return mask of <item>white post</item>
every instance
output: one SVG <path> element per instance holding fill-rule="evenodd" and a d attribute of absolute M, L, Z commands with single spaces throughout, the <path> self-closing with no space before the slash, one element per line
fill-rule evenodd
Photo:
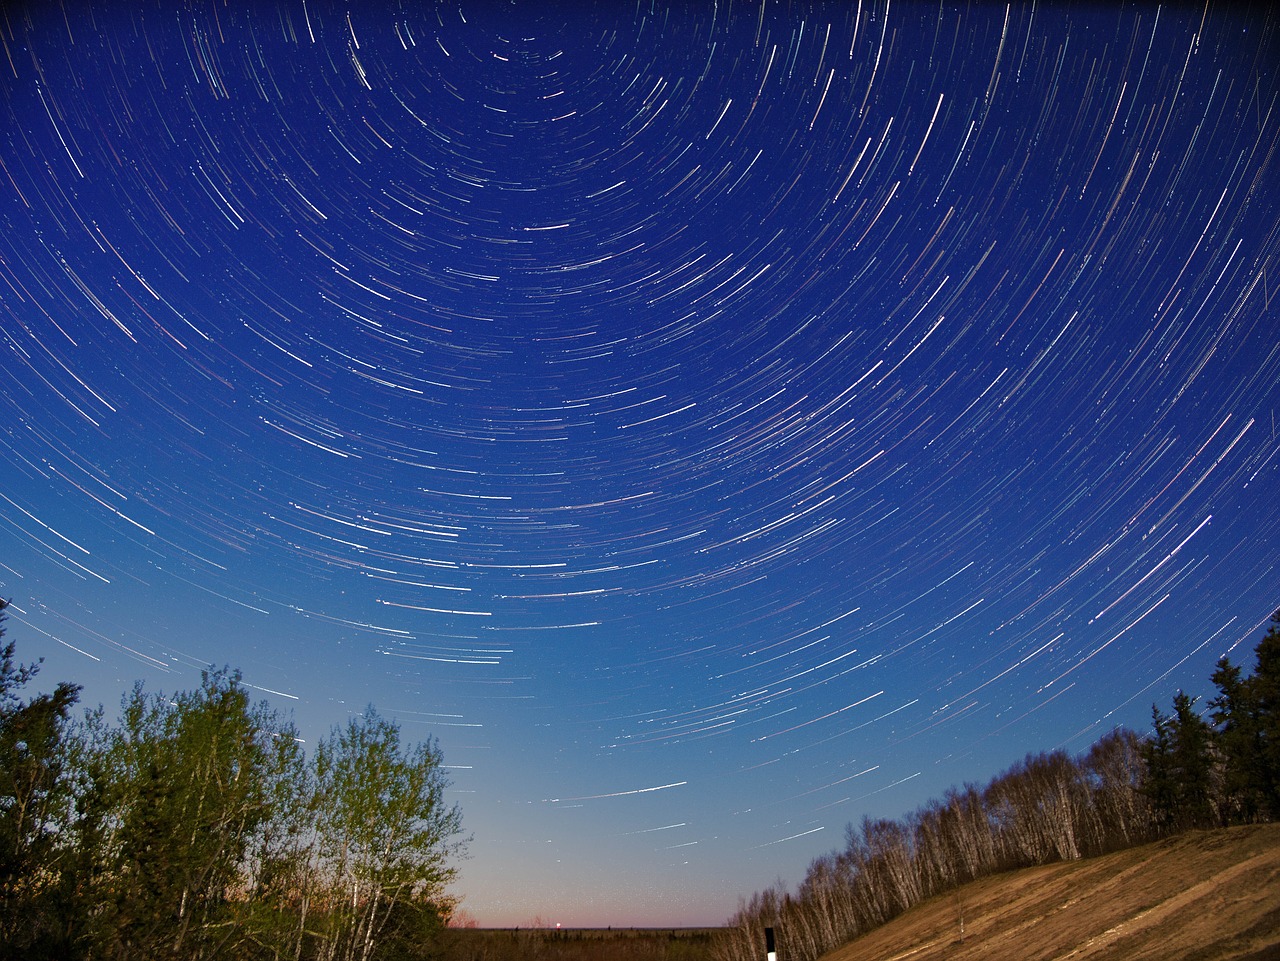
<path fill-rule="evenodd" d="M 766 941 L 767 961 L 777 961 L 777 956 L 775 946 L 774 930 L 771 926 L 765 928 Z"/>

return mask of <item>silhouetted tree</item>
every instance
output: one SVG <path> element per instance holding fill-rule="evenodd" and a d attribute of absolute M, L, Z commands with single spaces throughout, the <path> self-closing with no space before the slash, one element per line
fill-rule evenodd
<path fill-rule="evenodd" d="M 1223 821 L 1249 823 L 1265 816 L 1267 805 L 1267 787 L 1261 726 L 1253 685 L 1243 677 L 1241 669 L 1223 656 L 1210 679 L 1219 691 L 1209 702 L 1215 733 L 1215 740 L 1222 762 Z"/>
<path fill-rule="evenodd" d="M 1256 647 L 1256 669 L 1249 681 L 1252 703 L 1257 713 L 1257 722 L 1260 732 L 1261 771 L 1259 776 L 1265 809 L 1265 816 L 1273 820 L 1280 817 L 1280 609 L 1273 614 L 1267 632 Z"/>
<path fill-rule="evenodd" d="M 1168 715 L 1153 704 L 1151 734 L 1145 738 L 1122 728 L 1102 736 L 1083 757 L 1073 758 L 1061 751 L 1028 756 L 996 777 L 983 790 L 969 784 L 897 820 L 864 818 L 860 829 L 847 825 L 845 849 L 814 861 L 793 898 L 780 883 L 744 903 L 713 949 L 717 961 L 747 961 L 759 956 L 753 933 L 772 924 L 785 935 L 789 961 L 808 961 L 877 926 L 925 898 L 999 870 L 1097 854 L 1145 842 L 1156 835 L 1238 821 L 1268 820 L 1280 816 L 1280 614 L 1277 610 L 1256 649 L 1257 667 L 1249 677 L 1224 657 L 1211 678 L 1219 692 L 1209 703 L 1208 722 L 1197 707 L 1198 699 L 1179 690 Z"/>
<path fill-rule="evenodd" d="M 1195 709 L 1196 698 L 1179 690 L 1173 701 L 1173 715 L 1166 715 L 1153 705 L 1153 737 L 1143 745 L 1143 755 L 1147 765 L 1145 792 L 1151 803 L 1157 828 L 1165 833 L 1212 825 L 1216 820 L 1212 730 Z"/>

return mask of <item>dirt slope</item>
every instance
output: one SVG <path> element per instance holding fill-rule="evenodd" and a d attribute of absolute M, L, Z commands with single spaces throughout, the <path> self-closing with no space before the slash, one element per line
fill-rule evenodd
<path fill-rule="evenodd" d="M 1123 961 L 1280 961 L 1280 824 L 1195 833 L 1095 859 L 1024 870 L 976 882 L 957 892 L 931 900 L 886 926 L 825 956 L 823 961 Z"/>

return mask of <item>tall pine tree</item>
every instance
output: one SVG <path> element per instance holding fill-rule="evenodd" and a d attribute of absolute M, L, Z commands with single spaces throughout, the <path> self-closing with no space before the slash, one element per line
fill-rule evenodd
<path fill-rule="evenodd" d="M 1197 699 L 1180 690 L 1174 697 L 1172 715 L 1166 715 L 1153 705 L 1153 737 L 1143 745 L 1143 755 L 1147 768 L 1145 791 L 1151 804 L 1157 829 L 1163 832 L 1174 832 L 1211 825 L 1216 821 L 1212 729 L 1195 709 Z"/>
<path fill-rule="evenodd" d="M 1249 823 L 1265 818 L 1266 794 L 1261 751 L 1261 730 L 1259 726 L 1253 685 L 1242 674 L 1242 670 L 1225 658 L 1220 659 L 1211 679 L 1219 693 L 1209 702 L 1215 733 L 1215 741 L 1223 766 L 1223 792 L 1226 817 L 1229 821 Z"/>
<path fill-rule="evenodd" d="M 1268 630 L 1256 648 L 1257 666 L 1248 683 L 1257 719 L 1260 761 L 1259 779 L 1263 798 L 1264 816 L 1272 820 L 1280 818 L 1280 609 L 1273 614 Z"/>

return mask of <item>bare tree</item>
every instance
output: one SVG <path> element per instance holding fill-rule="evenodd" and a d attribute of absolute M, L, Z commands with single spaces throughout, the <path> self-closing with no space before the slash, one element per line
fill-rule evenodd
<path fill-rule="evenodd" d="M 1151 817 L 1149 803 L 1142 791 L 1144 770 L 1139 737 L 1131 730 L 1118 728 L 1099 739 L 1090 749 L 1084 761 L 1085 775 L 1092 791 L 1092 806 L 1102 827 L 1098 841 L 1097 853 L 1124 848 L 1149 839 L 1151 835 Z"/>

